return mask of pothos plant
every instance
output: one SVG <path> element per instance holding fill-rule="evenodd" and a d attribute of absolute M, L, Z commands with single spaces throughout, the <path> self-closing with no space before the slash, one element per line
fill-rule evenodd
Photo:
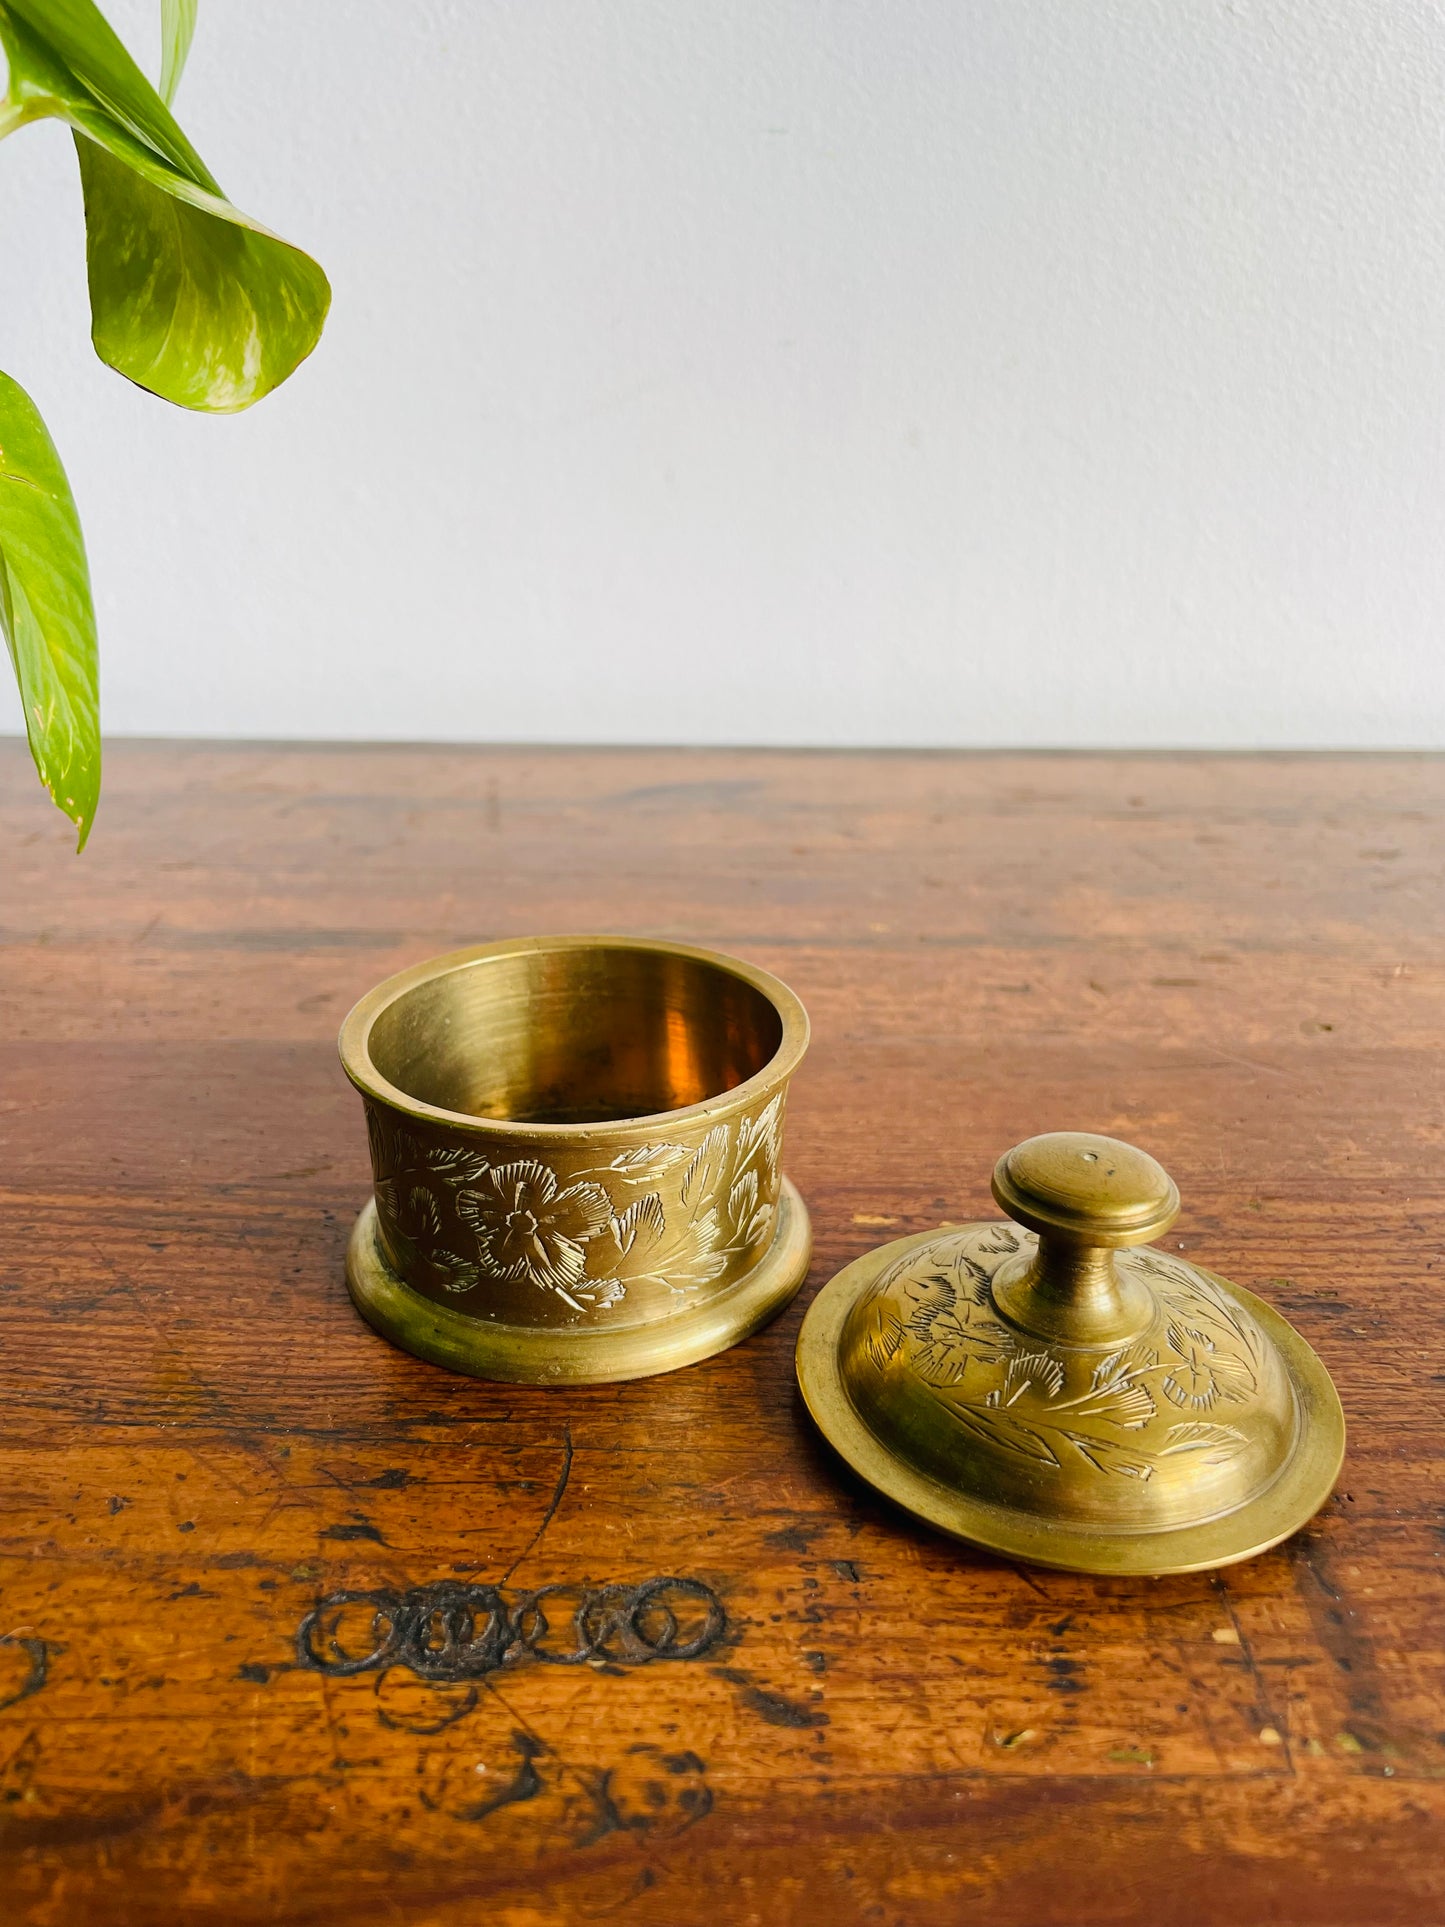
<path fill-rule="evenodd" d="M 331 296 L 326 276 L 312 258 L 264 229 L 230 203 L 169 110 L 196 26 L 196 0 L 161 0 L 163 62 L 158 89 L 151 86 L 93 0 L 0 0 L 0 47 L 9 69 L 0 108 L 0 138 L 40 118 L 58 118 L 72 129 L 82 183 L 93 343 L 100 359 L 142 388 L 185 408 L 230 413 L 250 406 L 286 379 L 319 339 Z M 86 843 L 101 786 L 96 627 L 81 526 L 63 467 L 35 404 L 14 379 L 0 372 L 0 619 L 22 698 L 30 747 L 42 782 Z"/>

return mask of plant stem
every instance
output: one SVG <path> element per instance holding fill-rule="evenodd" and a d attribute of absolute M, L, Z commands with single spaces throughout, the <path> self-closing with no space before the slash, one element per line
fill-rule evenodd
<path fill-rule="evenodd" d="M 23 102 L 16 102 L 7 98 L 0 102 L 0 140 L 12 133 L 32 119 L 36 117 L 38 110 L 34 105 Z"/>

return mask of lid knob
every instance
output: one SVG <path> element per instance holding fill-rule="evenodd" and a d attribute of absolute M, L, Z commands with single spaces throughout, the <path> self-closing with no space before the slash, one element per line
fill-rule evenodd
<path fill-rule="evenodd" d="M 1007 1319 L 1033 1335 L 1077 1346 L 1109 1346 L 1128 1340 L 1148 1324 L 1152 1309 L 1149 1292 L 1137 1278 L 1120 1276 L 1112 1258 L 1113 1250 L 1153 1241 L 1175 1221 L 1181 1205 L 1177 1188 L 1162 1167 L 1144 1152 L 1111 1137 L 1061 1131 L 1036 1136 L 1013 1148 L 999 1160 L 991 1180 L 994 1197 L 1012 1219 L 1039 1234 L 1039 1250 L 1001 1269 L 994 1281 L 994 1300 Z"/>

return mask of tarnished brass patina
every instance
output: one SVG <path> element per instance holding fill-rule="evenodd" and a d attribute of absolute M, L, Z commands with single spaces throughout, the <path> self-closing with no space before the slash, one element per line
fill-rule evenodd
<path fill-rule="evenodd" d="M 399 974 L 367 994 L 347 1017 L 339 1039 L 343 1066 L 365 1100 L 375 1194 L 358 1219 L 347 1256 L 348 1289 L 364 1318 L 395 1343 L 431 1361 L 485 1377 L 534 1383 L 615 1381 L 672 1370 L 725 1349 L 765 1323 L 794 1296 L 807 1270 L 812 1243 L 807 1210 L 779 1166 L 787 1085 L 808 1044 L 808 1021 L 798 998 L 769 974 L 703 949 L 607 936 L 516 940 L 455 952 Z"/>
<path fill-rule="evenodd" d="M 1178 1216 L 1179 1193 L 1152 1157 L 1111 1138 L 1061 1132 L 1032 1139 L 1004 1155 L 993 1173 L 993 1194 L 1013 1222 L 970 1225 L 898 1240 L 855 1261 L 829 1282 L 810 1308 L 798 1341 L 798 1379 L 812 1416 L 841 1457 L 884 1494 L 931 1525 L 1000 1553 L 1042 1565 L 1106 1574 L 1159 1574 L 1224 1566 L 1263 1551 L 1300 1527 L 1328 1497 L 1343 1458 L 1345 1422 L 1336 1392 L 1319 1358 L 1274 1309 L 1250 1293 L 1150 1245 Z"/>

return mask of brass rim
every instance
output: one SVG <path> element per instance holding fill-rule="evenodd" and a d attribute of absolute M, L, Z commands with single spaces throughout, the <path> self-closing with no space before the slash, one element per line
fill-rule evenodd
<path fill-rule="evenodd" d="M 763 1327 L 793 1299 L 806 1277 L 813 1247 L 809 1214 L 794 1184 L 782 1177 L 773 1239 L 759 1261 L 727 1290 L 665 1318 L 616 1327 L 608 1325 L 572 1332 L 490 1323 L 441 1305 L 414 1291 L 393 1272 L 377 1246 L 375 1201 L 369 1201 L 355 1221 L 347 1254 L 347 1285 L 355 1307 L 370 1326 L 393 1343 L 424 1360 L 468 1375 L 506 1382 L 548 1385 L 618 1382 L 667 1373 L 722 1352 Z"/>
<path fill-rule="evenodd" d="M 809 1023 L 802 1001 L 779 979 L 761 969 L 711 949 L 666 941 L 603 935 L 568 935 L 507 940 L 456 950 L 418 964 L 383 981 L 361 998 L 344 1019 L 337 1044 L 345 1073 L 357 1090 L 405 1114 L 464 1129 L 480 1137 L 495 1136 L 546 1143 L 573 1138 L 590 1127 L 567 1123 L 522 1122 L 451 1111 L 427 1103 L 393 1085 L 372 1063 L 369 1042 L 373 1024 L 384 1009 L 417 986 L 488 960 L 531 953 L 599 948 L 639 951 L 684 958 L 713 967 L 750 985 L 773 1005 L 781 1022 L 782 1036 L 774 1056 L 746 1081 L 690 1106 L 614 1121 L 610 1130 L 656 1129 L 666 1124 L 709 1116 L 721 1106 L 738 1109 L 752 1098 L 786 1082 L 804 1055 L 809 1042 Z"/>
<path fill-rule="evenodd" d="M 1155 1576 L 1219 1568 L 1245 1560 L 1283 1541 L 1308 1521 L 1329 1496 L 1339 1472 L 1345 1448 L 1345 1417 L 1332 1381 L 1310 1346 L 1269 1304 L 1240 1287 L 1217 1279 L 1259 1322 L 1282 1356 L 1299 1408 L 1299 1433 L 1294 1451 L 1270 1486 L 1232 1511 L 1214 1519 L 1159 1530 L 1099 1532 L 1052 1524 L 972 1497 L 898 1461 L 860 1415 L 848 1395 L 839 1370 L 839 1348 L 845 1321 L 858 1295 L 876 1273 L 879 1252 L 857 1259 L 823 1287 L 808 1309 L 797 1343 L 796 1372 L 805 1406 L 830 1446 L 866 1483 L 912 1516 L 951 1536 L 1022 1563 L 1102 1575 Z M 884 1248 L 892 1258 L 939 1235 L 929 1232 Z"/>

